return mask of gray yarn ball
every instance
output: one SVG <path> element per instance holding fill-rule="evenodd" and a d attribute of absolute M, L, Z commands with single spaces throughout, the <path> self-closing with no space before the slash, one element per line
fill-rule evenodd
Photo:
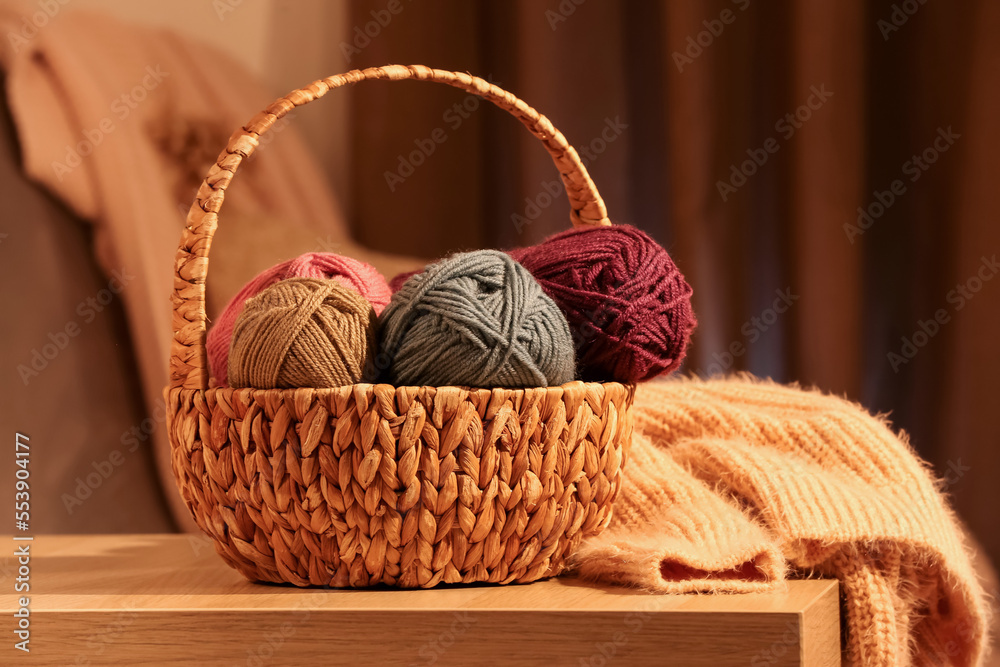
<path fill-rule="evenodd" d="M 532 387 L 558 385 L 574 380 L 575 368 L 573 343 L 565 316 L 526 269 L 505 253 L 491 249 L 457 254 L 427 267 L 424 272 L 413 276 L 396 292 L 380 318 L 379 336 L 381 353 L 376 359 L 377 365 L 386 366 L 382 377 L 396 386 L 411 385 L 493 387 Z"/>

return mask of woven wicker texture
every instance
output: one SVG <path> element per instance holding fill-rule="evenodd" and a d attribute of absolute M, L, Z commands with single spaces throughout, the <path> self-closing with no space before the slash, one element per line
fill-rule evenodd
<path fill-rule="evenodd" d="M 324 79 L 282 97 L 236 132 L 206 177 L 189 212 L 176 259 L 170 386 L 165 390 L 174 470 L 181 494 L 199 526 L 214 541 L 220 556 L 249 579 L 305 585 L 430 587 L 442 582 L 524 582 L 557 574 L 582 539 L 599 533 L 609 522 L 631 436 L 630 409 L 634 387 L 615 383 L 572 382 L 558 387 L 519 389 L 477 389 L 359 384 L 331 389 L 239 389 L 209 386 L 205 347 L 206 323 L 204 293 L 210 247 L 226 189 L 242 161 L 254 151 L 260 138 L 282 115 L 339 87 L 369 79 L 438 81 L 480 95 L 517 117 L 547 148 L 566 184 L 573 226 L 610 225 L 602 199 L 575 151 L 545 117 L 511 94 L 477 77 L 418 66 L 392 66 L 354 71 Z"/>

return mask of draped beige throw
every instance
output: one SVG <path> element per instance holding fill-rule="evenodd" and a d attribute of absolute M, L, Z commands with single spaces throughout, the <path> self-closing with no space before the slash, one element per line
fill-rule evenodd
<path fill-rule="evenodd" d="M 978 664 L 985 640 L 986 609 L 983 592 L 970 565 L 957 522 L 923 462 L 885 422 L 844 399 L 748 378 L 721 380 L 676 380 L 639 385 L 634 410 L 635 436 L 611 526 L 576 555 L 579 571 L 587 578 L 637 586 L 659 592 L 736 592 L 774 588 L 785 578 L 818 575 L 840 579 L 847 636 L 845 659 L 852 665 Z"/>

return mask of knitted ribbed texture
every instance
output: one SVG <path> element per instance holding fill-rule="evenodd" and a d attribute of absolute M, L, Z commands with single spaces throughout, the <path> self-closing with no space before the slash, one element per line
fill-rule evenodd
<path fill-rule="evenodd" d="M 634 412 L 635 434 L 626 479 L 609 529 L 586 544 L 576 555 L 578 569 L 587 577 L 668 592 L 693 590 L 735 592 L 762 588 L 780 580 L 784 559 L 797 576 L 816 574 L 839 578 L 845 605 L 846 642 L 844 658 L 848 664 L 889 666 L 916 664 L 977 665 L 985 645 L 986 610 L 983 591 L 974 574 L 955 519 L 926 468 L 903 438 L 854 403 L 817 393 L 744 378 L 706 381 L 691 380 L 648 383 L 637 387 Z"/>
<path fill-rule="evenodd" d="M 764 591 L 783 578 L 785 563 L 780 551 L 761 526 L 747 520 L 741 511 L 704 483 L 691 475 L 663 449 L 657 448 L 646 435 L 634 433 L 627 471 L 611 524 L 598 540 L 593 540 L 575 554 L 582 575 L 625 584 L 638 584 L 667 593 L 684 593 L 712 590 L 716 582 L 724 581 L 725 591 L 742 592 Z"/>

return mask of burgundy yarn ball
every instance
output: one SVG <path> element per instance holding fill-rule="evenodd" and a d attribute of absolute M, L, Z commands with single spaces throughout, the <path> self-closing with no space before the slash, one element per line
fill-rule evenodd
<path fill-rule="evenodd" d="M 677 369 L 683 360 L 696 320 L 691 304 L 692 289 L 664 248 L 641 230 L 626 224 L 570 230 L 554 235 L 537 245 L 509 251 L 536 279 L 565 314 L 574 340 L 581 379 L 591 381 L 641 382 Z"/>

